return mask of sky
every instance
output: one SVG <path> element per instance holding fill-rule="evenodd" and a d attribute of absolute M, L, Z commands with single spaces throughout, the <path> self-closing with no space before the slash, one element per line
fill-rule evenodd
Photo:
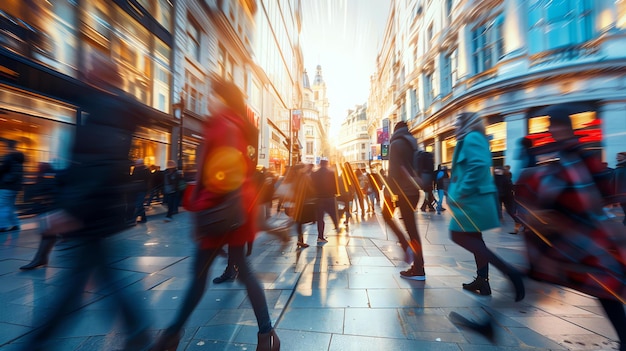
<path fill-rule="evenodd" d="M 317 65 L 321 65 L 323 78 L 326 84 L 329 103 L 329 114 L 331 118 L 331 135 L 336 134 L 341 123 L 347 115 L 347 111 L 359 104 L 367 103 L 370 84 L 370 76 L 375 72 L 377 55 L 380 48 L 390 7 L 391 0 L 302 0 L 302 30 L 300 36 L 305 66 L 311 83 L 314 79 Z"/>

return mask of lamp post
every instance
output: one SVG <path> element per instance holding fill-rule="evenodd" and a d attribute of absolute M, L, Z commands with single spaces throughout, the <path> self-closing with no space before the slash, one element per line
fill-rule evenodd
<path fill-rule="evenodd" d="M 184 99 L 181 94 L 180 102 L 173 105 L 173 111 L 175 118 L 179 120 L 179 126 L 178 149 L 178 169 L 181 170 L 183 169 L 183 137 L 184 133 L 183 132 L 184 110 Z"/>

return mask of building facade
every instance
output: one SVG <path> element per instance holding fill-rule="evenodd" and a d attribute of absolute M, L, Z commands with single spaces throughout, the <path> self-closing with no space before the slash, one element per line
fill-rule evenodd
<path fill-rule="evenodd" d="M 89 100 L 84 94 L 99 94 L 86 84 L 95 70 L 94 57 L 110 62 L 118 68 L 121 79 L 115 83 L 129 94 L 145 118 L 134 139 L 130 159 L 143 159 L 149 164 L 164 166 L 171 153 L 172 137 L 171 131 L 178 123 L 171 117 L 171 56 L 173 44 L 173 29 L 172 6 L 169 1 L 142 1 L 138 2 L 93 0 L 88 2 L 7 0 L 0 3 L 0 19 L 3 29 L 0 36 L 0 137 L 18 141 L 18 149 L 26 155 L 25 170 L 28 178 L 33 175 L 39 163 L 50 163 L 56 170 L 66 169 L 74 128 L 85 117 L 82 112 L 84 101 Z"/>
<path fill-rule="evenodd" d="M 389 18 L 388 28 L 392 28 L 395 45 L 392 63 L 379 62 L 378 71 L 389 72 L 393 77 L 386 81 L 379 72 L 373 83 L 377 92 L 392 91 L 395 111 L 383 115 L 394 121 L 406 120 L 423 147 L 434 152 L 437 164 L 450 164 L 455 144 L 453 124 L 457 114 L 462 111 L 478 112 L 485 120 L 490 141 L 494 165 L 510 164 L 515 175 L 519 169 L 516 156 L 521 138 L 528 135 L 538 144 L 549 142 L 546 117 L 541 115 L 542 108 L 559 103 L 569 103 L 573 109 L 572 120 L 582 140 L 595 143 L 602 147 L 605 160 L 614 166 L 615 153 L 626 150 L 626 94 L 623 88 L 626 81 L 626 51 L 619 49 L 626 44 L 626 5 L 624 1 L 548 0 L 490 0 L 486 1 L 450 0 L 439 2 L 420 0 L 394 1 L 392 14 Z"/>
<path fill-rule="evenodd" d="M 364 169 L 369 165 L 372 158 L 370 137 L 368 133 L 368 128 L 369 124 L 367 114 L 367 104 L 359 105 L 349 111 L 340 128 L 338 148 L 342 156 L 341 163 L 348 162 L 352 165 L 354 169 Z"/>

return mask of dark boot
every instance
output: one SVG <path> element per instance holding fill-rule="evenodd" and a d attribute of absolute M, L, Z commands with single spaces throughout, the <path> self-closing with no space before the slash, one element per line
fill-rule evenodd
<path fill-rule="evenodd" d="M 516 295 L 515 297 L 515 301 L 518 302 L 525 298 L 525 289 L 521 274 L 517 272 L 511 272 L 510 274 L 509 272 L 509 277 L 514 286 Z"/>
<path fill-rule="evenodd" d="M 489 283 L 488 278 L 477 276 L 473 282 L 467 284 L 463 283 L 463 289 L 467 290 L 476 294 L 486 296 L 491 296 L 491 291 Z"/>
<path fill-rule="evenodd" d="M 257 346 L 256 351 L 280 351 L 280 341 L 273 328 L 270 332 L 261 334 L 262 333 L 258 333 L 258 342 Z"/>
<path fill-rule="evenodd" d="M 41 241 L 40 241 L 38 249 L 32 261 L 26 265 L 19 268 L 22 270 L 30 270 L 38 268 L 47 265 L 49 255 L 53 248 L 56 241 L 55 237 L 42 237 Z"/>

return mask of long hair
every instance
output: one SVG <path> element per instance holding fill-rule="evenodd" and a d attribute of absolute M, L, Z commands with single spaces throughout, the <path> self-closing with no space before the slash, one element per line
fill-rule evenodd
<path fill-rule="evenodd" d="M 224 78 L 214 75 L 211 79 L 213 93 L 220 97 L 228 107 L 242 117 L 246 116 L 247 111 L 242 92 L 233 82 L 225 80 Z"/>

